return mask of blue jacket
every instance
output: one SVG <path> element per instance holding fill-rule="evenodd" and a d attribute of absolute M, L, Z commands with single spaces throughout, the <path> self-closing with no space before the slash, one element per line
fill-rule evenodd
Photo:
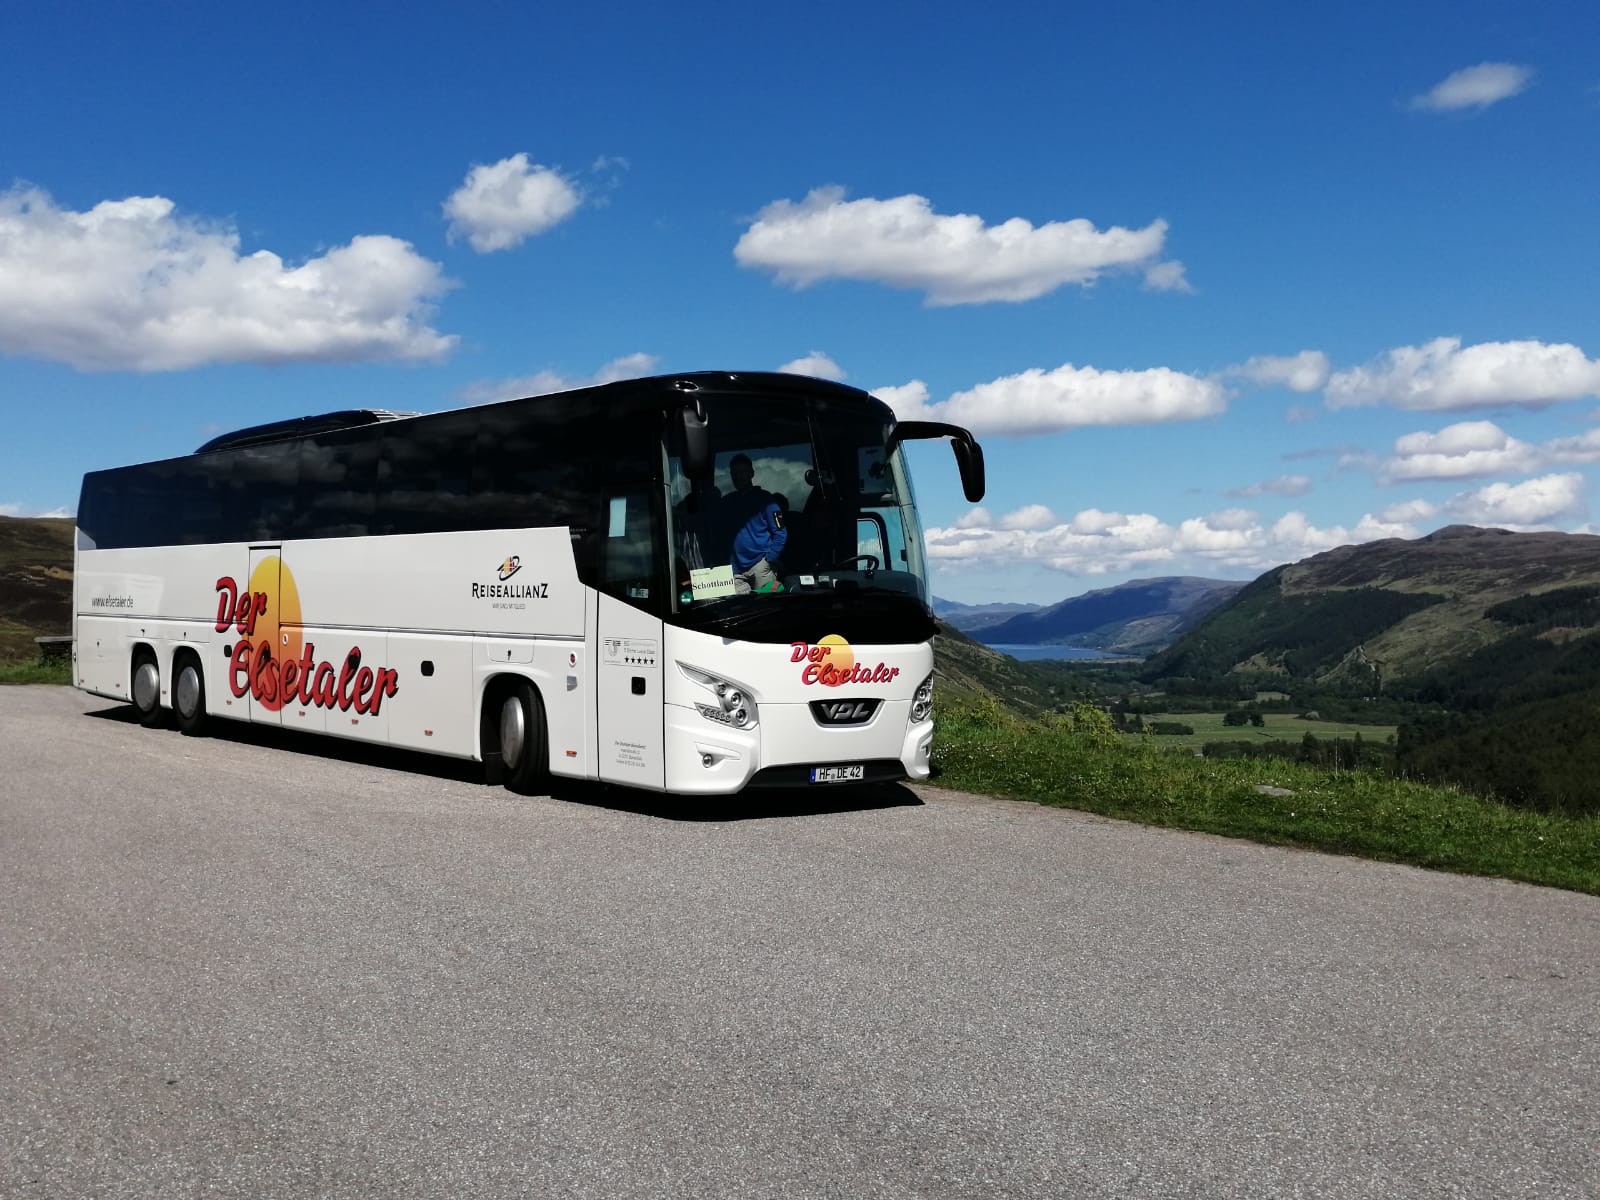
<path fill-rule="evenodd" d="M 786 543 L 787 533 L 785 514 L 776 501 L 769 500 L 760 511 L 751 516 L 734 537 L 731 562 L 735 572 L 745 572 L 764 557 L 769 563 L 778 561 Z"/>

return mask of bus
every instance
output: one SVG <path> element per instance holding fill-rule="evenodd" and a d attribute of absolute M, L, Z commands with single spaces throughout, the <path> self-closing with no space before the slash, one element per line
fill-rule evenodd
<path fill-rule="evenodd" d="M 924 547 L 903 446 L 912 439 L 949 439 L 968 500 L 984 495 L 983 451 L 966 429 L 934 421 L 899 421 L 880 399 L 838 383 L 784 374 L 707 372 L 633 380 L 427 415 L 356 409 L 256 426 L 216 438 L 187 456 L 86 474 L 78 507 L 74 583 L 74 677 L 80 690 L 132 705 L 140 722 L 198 735 L 219 718 L 277 726 L 480 761 L 489 780 L 528 794 L 563 776 L 686 795 L 729 795 L 751 787 L 859 784 L 927 777 L 933 726 L 933 624 Z"/>

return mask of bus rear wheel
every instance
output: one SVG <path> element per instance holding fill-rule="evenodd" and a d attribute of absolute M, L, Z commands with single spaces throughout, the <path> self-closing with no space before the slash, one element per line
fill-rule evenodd
<path fill-rule="evenodd" d="M 204 679 L 199 663 L 192 657 L 186 656 L 180 660 L 176 670 L 173 688 L 173 709 L 179 731 L 188 736 L 197 736 L 204 731 L 207 719 Z"/>
<path fill-rule="evenodd" d="M 542 791 L 547 772 L 543 710 L 536 692 L 526 683 L 516 682 L 501 697 L 497 719 L 499 751 L 506 787 L 519 794 L 536 794 Z"/>
<path fill-rule="evenodd" d="M 136 652 L 133 662 L 131 694 L 134 708 L 141 726 L 149 728 L 161 725 L 163 714 L 160 699 L 161 682 L 159 668 L 154 654 L 146 648 Z"/>

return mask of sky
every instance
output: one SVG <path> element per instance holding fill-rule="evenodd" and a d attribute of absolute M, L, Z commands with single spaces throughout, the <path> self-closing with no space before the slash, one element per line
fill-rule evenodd
<path fill-rule="evenodd" d="M 1127 580 L 1176 574 L 1241 579 L 1344 543 L 1422 535 L 1451 523 L 1600 533 L 1600 10 L 1591 3 L 1261 5 L 814 4 L 546 5 L 30 5 L 0 0 L 0 417 L 0 515 L 71 514 L 84 471 L 183 454 L 221 430 L 346 407 L 433 411 L 626 376 L 707 369 L 802 371 L 869 389 L 906 416 L 966 424 L 984 443 L 990 488 L 981 506 L 966 504 L 947 448 L 911 449 L 936 595 L 962 602 L 1053 601 Z"/>

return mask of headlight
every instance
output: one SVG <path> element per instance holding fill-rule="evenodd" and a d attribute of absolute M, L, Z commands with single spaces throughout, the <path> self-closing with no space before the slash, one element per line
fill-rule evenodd
<path fill-rule="evenodd" d="M 715 698 L 715 703 L 696 702 L 695 707 L 706 719 L 742 730 L 755 724 L 754 707 L 742 686 L 681 662 L 677 665 L 686 677 L 710 691 Z"/>
<path fill-rule="evenodd" d="M 931 673 L 917 688 L 910 711 L 910 718 L 913 723 L 919 723 L 931 719 L 933 708 L 933 676 Z"/>

